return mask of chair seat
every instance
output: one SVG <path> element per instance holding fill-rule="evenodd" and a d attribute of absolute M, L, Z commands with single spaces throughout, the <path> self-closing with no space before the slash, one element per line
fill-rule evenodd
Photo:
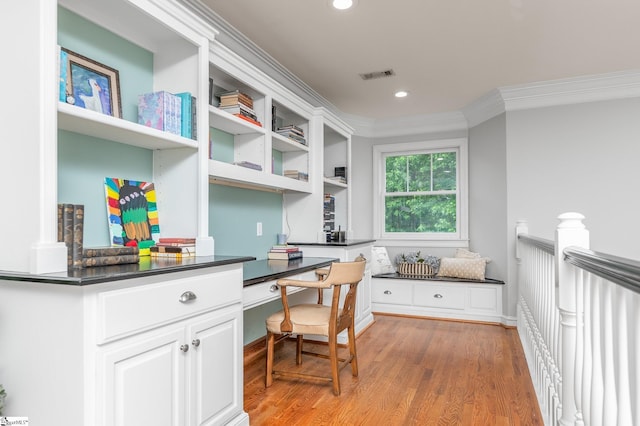
<path fill-rule="evenodd" d="M 331 309 L 329 306 L 313 304 L 300 304 L 290 308 L 290 317 L 293 327 L 292 334 L 311 334 L 328 336 L 329 330 L 328 331 Z M 280 311 L 271 315 L 266 321 L 266 329 L 272 333 L 281 334 L 281 324 L 284 319 L 284 312 Z"/>

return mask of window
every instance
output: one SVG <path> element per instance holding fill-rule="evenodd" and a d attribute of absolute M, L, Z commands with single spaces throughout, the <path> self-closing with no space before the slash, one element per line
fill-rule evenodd
<path fill-rule="evenodd" d="M 466 139 L 447 140 L 374 146 L 374 161 L 377 186 L 374 198 L 375 207 L 374 220 L 376 231 L 376 238 L 406 240 L 467 240 L 467 197 L 466 193 L 467 159 L 467 144 Z"/>

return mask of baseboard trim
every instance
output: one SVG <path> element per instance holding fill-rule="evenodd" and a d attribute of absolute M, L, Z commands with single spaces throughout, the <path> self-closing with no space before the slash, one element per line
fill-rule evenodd
<path fill-rule="evenodd" d="M 400 317 L 416 319 L 425 320 L 433 320 L 454 322 L 458 322 L 475 324 L 492 325 L 501 326 L 505 328 L 514 328 L 514 326 L 509 325 L 499 322 L 476 320 L 468 319 L 452 318 L 448 318 L 431 316 L 411 314 L 405 314 L 385 312 L 373 312 L 374 315 Z"/>

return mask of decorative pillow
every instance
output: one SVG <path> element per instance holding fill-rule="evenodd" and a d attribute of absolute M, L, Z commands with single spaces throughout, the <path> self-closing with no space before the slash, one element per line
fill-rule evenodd
<path fill-rule="evenodd" d="M 455 254 L 455 258 L 481 259 L 484 259 L 486 263 L 490 263 L 491 259 L 487 257 L 483 258 L 480 254 L 480 253 L 470 251 L 466 249 L 462 248 L 457 248 Z"/>
<path fill-rule="evenodd" d="M 486 260 L 482 258 L 475 259 L 461 258 L 442 258 L 440 261 L 440 267 L 437 276 L 468 279 L 483 280 L 485 279 Z"/>
<path fill-rule="evenodd" d="M 372 256 L 373 258 L 370 264 L 371 266 L 371 271 L 372 275 L 384 274 L 389 273 L 396 273 L 395 269 L 389 257 L 387 252 L 386 247 L 372 247 Z"/>

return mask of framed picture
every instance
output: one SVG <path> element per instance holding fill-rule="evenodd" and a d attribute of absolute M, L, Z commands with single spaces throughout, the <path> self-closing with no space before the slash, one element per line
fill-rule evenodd
<path fill-rule="evenodd" d="M 67 61 L 66 67 L 67 75 L 66 86 L 67 102 L 72 103 L 80 107 L 116 117 L 121 118 L 122 114 L 120 93 L 119 74 L 117 70 L 64 48 L 61 49 Z"/>

